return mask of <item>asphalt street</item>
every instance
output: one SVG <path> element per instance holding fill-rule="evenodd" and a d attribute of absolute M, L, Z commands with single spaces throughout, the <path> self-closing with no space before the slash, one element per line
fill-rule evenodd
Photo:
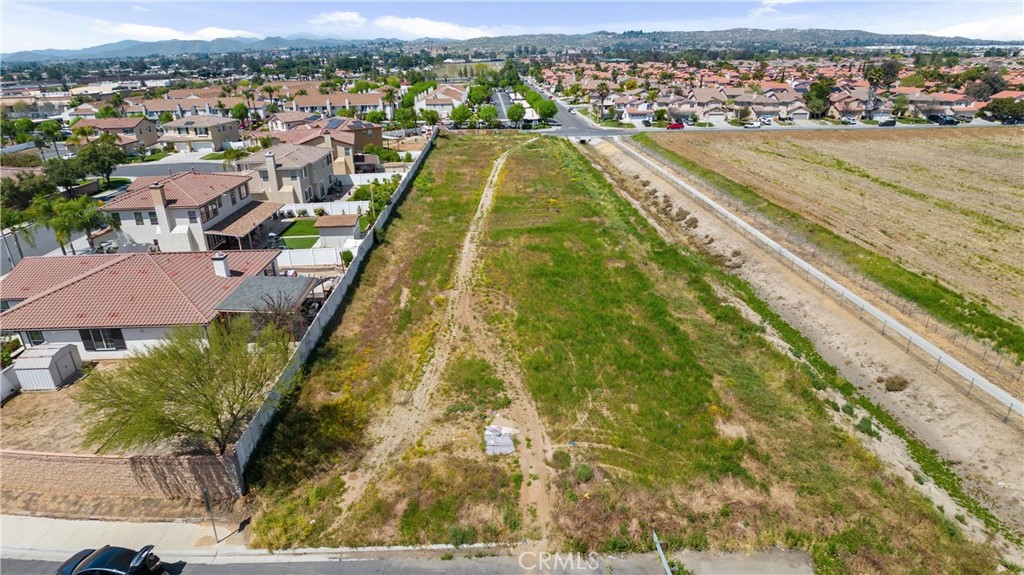
<path fill-rule="evenodd" d="M 193 169 L 197 172 L 208 173 L 224 172 L 224 165 L 220 162 L 206 161 L 178 163 L 174 162 L 153 162 L 141 164 L 124 164 L 119 166 L 112 175 L 116 177 L 163 176 L 169 174 Z"/>

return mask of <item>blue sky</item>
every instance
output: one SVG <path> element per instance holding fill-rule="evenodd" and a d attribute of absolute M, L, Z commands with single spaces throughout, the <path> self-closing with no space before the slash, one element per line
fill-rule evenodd
<path fill-rule="evenodd" d="M 389 38 L 412 39 L 425 36 L 464 39 L 473 37 L 528 33 L 583 33 L 598 30 L 714 30 L 738 27 L 859 29 L 883 33 L 924 33 L 998 40 L 1024 40 L 1024 3 L 1019 0 L 994 2 L 966 0 L 950 2 L 907 1 L 875 2 L 780 0 L 698 2 L 683 1 L 643 2 L 570 1 L 557 3 L 534 0 L 511 2 L 311 2 L 249 1 L 158 2 L 154 1 L 68 2 L 4 0 L 0 3 L 0 52 L 50 48 L 79 48 L 123 40 L 206 39 L 235 36 L 303 35 L 345 38 Z"/>

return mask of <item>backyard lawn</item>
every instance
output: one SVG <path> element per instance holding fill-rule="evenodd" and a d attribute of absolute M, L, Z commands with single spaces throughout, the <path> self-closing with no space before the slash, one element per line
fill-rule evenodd
<path fill-rule="evenodd" d="M 308 249 L 313 247 L 319 239 L 319 236 L 315 237 L 290 237 L 284 238 L 285 246 L 289 249 Z"/>
<path fill-rule="evenodd" d="M 283 237 L 319 236 L 319 232 L 315 225 L 316 219 L 300 219 L 295 221 L 280 235 Z"/>

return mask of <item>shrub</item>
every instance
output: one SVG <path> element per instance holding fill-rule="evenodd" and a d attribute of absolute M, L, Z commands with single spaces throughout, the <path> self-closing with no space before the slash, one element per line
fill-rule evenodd
<path fill-rule="evenodd" d="M 904 391 L 909 385 L 909 381 L 902 375 L 894 375 L 885 378 L 884 381 L 886 390 L 892 392 Z"/>
<path fill-rule="evenodd" d="M 591 467 L 585 464 L 580 464 L 575 471 L 575 475 L 578 483 L 584 483 L 590 481 L 593 477 L 594 473 Z"/>
<path fill-rule="evenodd" d="M 464 527 L 456 525 L 449 528 L 449 543 L 456 547 L 475 543 L 477 535 L 475 527 Z"/>
<path fill-rule="evenodd" d="M 299 211 L 298 209 L 297 216 L 300 217 L 307 217 L 309 214 L 308 210 L 304 209 L 300 209 Z"/>
<path fill-rule="evenodd" d="M 852 403 L 846 402 L 842 407 L 842 412 L 846 414 L 851 416 L 854 415 L 855 411 L 854 407 Z"/>
<path fill-rule="evenodd" d="M 346 267 L 350 265 L 354 258 L 353 252 L 347 250 L 341 253 L 341 257 Z"/>
<path fill-rule="evenodd" d="M 318 207 L 314 209 L 314 214 L 319 217 L 324 216 L 325 216 L 327 212 L 326 211 L 323 207 Z"/>
<path fill-rule="evenodd" d="M 410 152 L 406 152 L 403 158 L 403 162 L 410 163 L 414 161 Z"/>
<path fill-rule="evenodd" d="M 865 416 L 861 418 L 859 422 L 856 424 L 855 428 L 865 434 L 872 437 L 880 438 L 880 434 L 873 427 L 873 423 L 870 417 Z"/>
<path fill-rule="evenodd" d="M 559 449 L 554 451 L 552 455 L 552 466 L 557 469 L 568 469 L 571 463 L 571 456 L 567 451 Z"/>

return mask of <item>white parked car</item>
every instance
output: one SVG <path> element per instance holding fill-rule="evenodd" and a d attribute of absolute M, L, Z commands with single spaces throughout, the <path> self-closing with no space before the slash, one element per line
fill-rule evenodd
<path fill-rule="evenodd" d="M 845 117 L 841 119 L 842 124 L 847 125 L 852 125 L 856 124 L 856 120 L 853 118 L 847 117 Z"/>
<path fill-rule="evenodd" d="M 761 127 L 761 123 L 759 122 L 746 122 L 743 127 L 746 129 L 756 129 Z"/>

